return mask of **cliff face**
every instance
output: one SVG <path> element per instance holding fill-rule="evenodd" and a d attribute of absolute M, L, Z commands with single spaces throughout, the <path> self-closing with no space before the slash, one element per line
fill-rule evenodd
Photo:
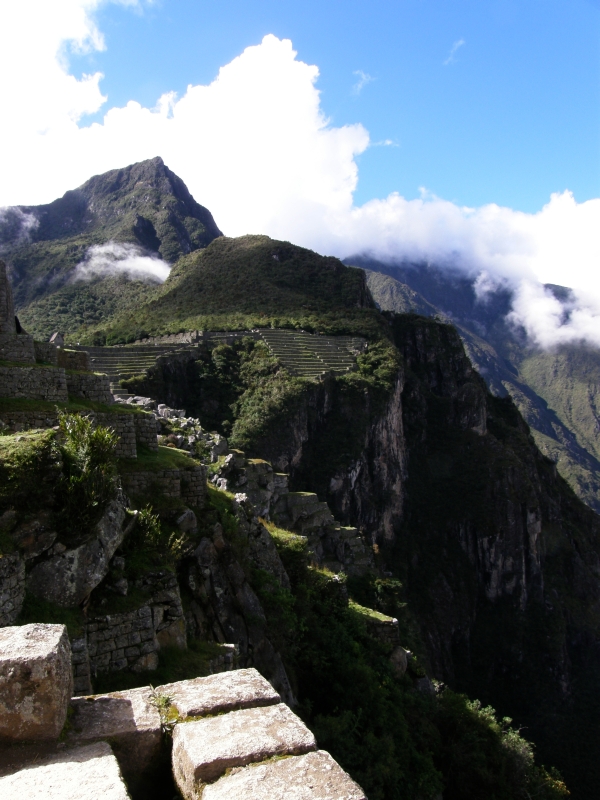
<path fill-rule="evenodd" d="M 246 449 L 248 455 L 269 459 L 277 471 L 290 472 L 290 489 L 317 492 L 343 524 L 358 527 L 378 546 L 380 571 L 402 583 L 401 597 L 418 628 L 432 675 L 512 716 L 536 742 L 542 760 L 560 767 L 577 797 L 585 797 L 594 780 L 593 751 L 599 745 L 596 721 L 600 708 L 594 687 L 600 660 L 600 522 L 596 514 L 581 503 L 557 472 L 554 463 L 539 452 L 524 420 L 511 399 L 492 396 L 466 356 L 457 331 L 450 326 L 414 315 L 389 317 L 390 331 L 400 356 L 394 379 L 378 386 L 365 380 L 330 379 L 307 383 Z M 161 368 L 165 394 L 174 393 L 173 401 L 185 406 L 186 366 L 172 364 Z M 202 393 L 203 378 L 196 376 L 196 392 Z M 381 608 L 397 617 L 402 609 Z"/>
<path fill-rule="evenodd" d="M 590 771 L 585 749 L 593 746 L 570 728 L 593 718 L 598 701 L 581 710 L 582 699 L 590 690 L 589 676 L 600 664 L 600 520 L 578 500 L 549 460 L 539 452 L 525 422 L 510 398 L 493 398 L 465 355 L 459 336 L 452 327 L 417 317 L 404 316 L 393 319 L 395 343 L 404 359 L 392 390 L 383 401 L 365 390 L 359 399 L 333 381 L 315 385 L 282 423 L 256 444 L 256 452 L 291 474 L 291 485 L 318 492 L 343 522 L 364 529 L 380 547 L 383 569 L 402 581 L 404 596 L 418 623 L 432 674 L 526 724 L 544 759 L 564 770 L 575 788 Z"/>

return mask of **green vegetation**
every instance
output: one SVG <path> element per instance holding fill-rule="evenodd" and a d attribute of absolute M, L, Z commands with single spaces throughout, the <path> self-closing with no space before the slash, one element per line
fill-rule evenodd
<path fill-rule="evenodd" d="M 54 488 L 61 475 L 61 462 L 55 446 L 55 435 L 53 430 L 35 431 L 0 436 L 0 510 L 10 507 L 26 512 L 31 512 L 51 504 Z"/>
<path fill-rule="evenodd" d="M 182 451 L 173 447 L 163 446 L 159 446 L 157 451 L 151 450 L 143 445 L 137 445 L 137 458 L 133 459 L 120 458 L 118 462 L 119 471 L 121 474 L 129 472 L 148 471 L 157 471 L 172 469 L 183 469 L 197 466 L 198 462 L 195 461 Z"/>
<path fill-rule="evenodd" d="M 204 249 L 181 258 L 174 266 L 168 279 L 157 292 L 155 298 L 139 308 L 117 317 L 100 329 L 106 336 L 106 344 L 125 343 L 134 331 L 145 330 L 151 335 L 198 329 L 209 330 L 246 330 L 258 327 L 293 328 L 331 334 L 364 334 L 379 337 L 385 334 L 385 327 L 368 294 L 362 271 L 346 267 L 335 258 L 323 257 L 311 251 L 264 236 L 246 236 L 235 239 L 220 237 Z"/>
<path fill-rule="evenodd" d="M 498 721 L 493 711 L 447 689 L 432 697 L 414 690 L 411 667 L 404 679 L 395 678 L 389 660 L 389 646 L 370 636 L 363 621 L 366 612 L 354 603 L 347 607 L 339 582 L 324 572 L 302 566 L 298 556 L 301 549 L 299 538 L 275 530 L 272 535 L 292 579 L 292 592 L 284 613 L 274 604 L 265 604 L 270 625 L 281 628 L 282 620 L 296 622 L 286 637 L 279 635 L 278 643 L 290 643 L 283 651 L 288 671 L 295 679 L 301 714 L 315 733 L 321 747 L 328 750 L 362 786 L 370 799 L 434 796 L 441 791 L 448 800 L 538 798 L 562 798 L 568 795 L 559 777 L 535 766 L 531 746 L 510 725 L 510 720 Z"/>
<path fill-rule="evenodd" d="M 62 463 L 62 475 L 55 490 L 58 509 L 55 515 L 56 522 L 63 539 L 71 541 L 87 534 L 88 530 L 100 519 L 108 502 L 116 496 L 117 488 L 116 448 L 118 439 L 113 432 L 102 426 L 94 427 L 88 417 L 59 413 L 60 434 L 56 444 Z"/>

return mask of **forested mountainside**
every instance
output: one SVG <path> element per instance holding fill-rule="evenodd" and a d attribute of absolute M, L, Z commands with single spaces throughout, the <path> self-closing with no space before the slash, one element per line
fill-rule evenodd
<path fill-rule="evenodd" d="M 357 528 L 374 555 L 372 569 L 350 576 L 345 585 L 352 602 L 398 619 L 403 644 L 419 656 L 409 679 L 398 689 L 385 656 L 349 615 L 336 578 L 311 569 L 296 539 L 281 538 L 291 596 L 245 563 L 230 498 L 214 495 L 206 512 L 200 511 L 194 547 L 209 549 L 216 569 L 227 572 L 233 597 L 246 580 L 264 603 L 270 641 L 280 654 L 304 713 L 325 746 L 378 798 L 413 796 L 451 798 L 565 796 L 557 778 L 531 777 L 531 751 L 484 707 L 489 703 L 535 743 L 538 762 L 561 769 L 575 799 L 591 798 L 596 793 L 599 707 L 595 689 L 600 657 L 600 520 L 577 498 L 549 458 L 541 452 L 516 404 L 506 393 L 509 378 L 548 415 L 541 397 L 545 382 L 533 365 L 523 367 L 541 395 L 526 387 L 509 358 L 511 344 L 502 354 L 462 322 L 475 307 L 472 288 L 456 279 L 451 292 L 440 276 L 430 297 L 386 275 L 388 295 L 403 299 L 402 314 L 377 310 L 378 295 L 373 275 L 268 236 L 224 237 L 206 224 L 202 237 L 190 239 L 163 285 L 101 276 L 88 282 L 52 283 L 53 262 L 33 236 L 27 245 L 10 238 L 6 257 L 17 285 L 19 319 L 34 331 L 44 330 L 43 309 L 91 304 L 94 318 L 67 314 L 70 338 L 100 345 L 131 342 L 141 337 L 190 330 L 247 331 L 252 328 L 312 332 L 361 340 L 353 350 L 354 368 L 313 377 L 295 374 L 260 336 L 207 340 L 172 357 L 163 356 L 147 371 L 124 382 L 128 390 L 186 410 L 208 428 L 228 436 L 229 445 L 288 474 L 292 490 L 317 493 L 343 524 Z M 190 554 L 172 539 L 175 507 L 168 501 L 140 539 L 124 544 L 126 562 L 146 568 L 134 555 L 141 542 L 189 588 Z M 134 181 L 128 214 L 139 213 L 136 173 L 171 175 L 158 159 L 108 174 Z M 486 308 L 486 332 L 500 326 L 509 298 L 498 294 Z M 430 705 L 413 692 L 425 671 L 440 683 Z M 432 317 L 442 296 L 453 300 L 458 328 Z M 7 469 L 36 468 L 39 459 L 19 460 L 20 444 L 10 444 Z M 64 279 L 91 243 L 105 244 L 99 227 L 65 267 Z M 461 335 L 473 362 L 479 357 L 494 395 L 466 356 Z M 185 439 L 183 428 L 172 431 L 172 454 Z M 231 633 L 257 623 L 250 603 L 246 622 Z M 101 583 L 97 597 L 110 597 L 110 585 Z M 130 228 L 114 228 L 114 236 L 133 236 Z M 67 251 L 68 238 L 51 240 Z M 151 492 L 143 502 L 157 503 Z"/>
<path fill-rule="evenodd" d="M 401 313 L 412 312 L 449 321 L 457 327 L 471 360 L 485 379 L 491 391 L 499 397 L 510 394 L 529 425 L 540 450 L 555 461 L 560 472 L 579 496 L 596 511 L 600 511 L 600 447 L 598 443 L 598 392 L 600 373 L 600 351 L 587 345 L 564 345 L 547 352 L 528 343 L 524 333 L 507 324 L 506 317 L 511 308 L 511 292 L 503 287 L 487 294 L 484 302 L 477 299 L 473 279 L 429 265 L 396 266 L 354 257 L 350 263 L 366 266 L 368 286 L 379 307 Z M 569 291 L 563 287 L 548 286 L 558 297 Z"/>

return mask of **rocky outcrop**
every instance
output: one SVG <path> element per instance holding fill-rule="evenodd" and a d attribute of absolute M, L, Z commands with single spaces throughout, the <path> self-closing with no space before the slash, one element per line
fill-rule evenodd
<path fill-rule="evenodd" d="M 233 642 L 238 646 L 240 666 L 255 666 L 271 683 L 287 703 L 294 704 L 295 700 L 281 657 L 269 640 L 267 621 L 261 604 L 236 557 L 231 545 L 225 539 L 220 525 L 216 525 L 212 537 L 202 539 L 188 565 L 185 580 L 193 598 L 186 615 L 188 635 L 219 642 Z M 242 537 L 250 537 L 258 529 L 259 521 L 255 518 L 246 522 L 246 528 L 240 531 Z M 284 576 L 285 570 L 279 561 L 279 574 Z M 273 559 L 279 558 L 275 550 L 272 554 Z"/>
<path fill-rule="evenodd" d="M 102 517 L 84 543 L 73 549 L 65 549 L 34 566 L 28 574 L 27 585 L 31 593 L 64 607 L 76 606 L 83 601 L 108 573 L 109 563 L 125 536 L 123 525 L 126 515 L 125 507 L 121 501 L 113 500 L 109 504 Z"/>

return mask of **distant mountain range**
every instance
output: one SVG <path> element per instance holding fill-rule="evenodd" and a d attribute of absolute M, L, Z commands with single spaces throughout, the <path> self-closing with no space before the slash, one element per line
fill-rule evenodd
<path fill-rule="evenodd" d="M 423 264 L 393 265 L 357 256 L 346 263 L 365 268 L 369 289 L 379 308 L 400 313 L 413 313 L 438 318 L 456 325 L 471 360 L 485 379 L 491 391 L 498 396 L 511 395 L 528 424 L 540 450 L 555 461 L 558 469 L 581 499 L 600 513 L 600 351 L 586 346 L 561 346 L 550 352 L 530 346 L 523 332 L 508 324 L 506 318 L 512 307 L 512 292 L 503 286 L 486 294 L 485 302 L 478 300 L 473 280 L 458 272 Z M 570 291 L 564 287 L 548 285 L 548 289 L 560 298 Z"/>
<path fill-rule="evenodd" d="M 341 262 L 264 236 L 225 239 L 209 211 L 194 200 L 182 180 L 167 168 L 160 157 L 98 175 L 48 205 L 11 207 L 0 214 L 0 256 L 8 262 L 19 318 L 26 329 L 42 339 L 58 329 L 74 340 L 112 343 L 129 341 L 149 333 L 171 332 L 192 327 L 221 328 L 266 325 L 294 325 L 331 332 L 355 332 L 359 314 L 361 328 L 382 324 L 369 312 L 370 300 L 360 273 L 350 270 L 340 292 L 331 294 L 329 277 L 343 269 Z M 365 270 L 369 290 L 379 308 L 400 313 L 414 313 L 450 322 L 457 327 L 470 357 L 495 395 L 510 393 L 529 424 L 540 450 L 557 462 L 558 469 L 579 496 L 595 510 L 600 512 L 600 398 L 600 352 L 590 348 L 568 346 L 547 353 L 530 347 L 525 338 L 505 322 L 512 300 L 510 290 L 501 287 L 487 294 L 485 304 L 477 299 L 473 279 L 429 265 L 392 265 L 357 256 L 346 263 Z M 174 266 L 166 283 L 119 269 L 78 279 L 78 265 L 85 263 L 91 249 L 112 243 L 131 248 L 131 254 Z M 276 258 L 281 268 L 276 275 L 268 268 Z M 550 287 L 556 293 L 564 295 L 565 287 Z"/>

